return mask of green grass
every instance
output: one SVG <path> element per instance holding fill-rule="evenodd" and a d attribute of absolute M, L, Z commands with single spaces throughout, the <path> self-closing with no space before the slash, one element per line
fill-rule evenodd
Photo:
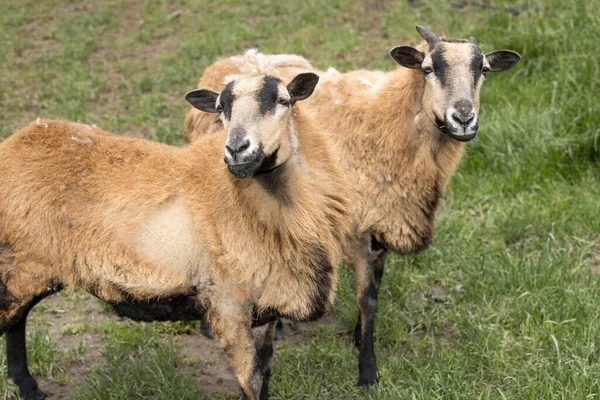
<path fill-rule="evenodd" d="M 180 0 L 151 2 L 110 0 L 95 3 L 53 0 L 12 2 L 0 0 L 0 107 L 3 117 L 0 139 L 37 117 L 77 120 L 94 123 L 107 130 L 181 145 L 183 117 L 189 108 L 182 95 L 195 86 L 204 68 L 219 57 L 236 54 L 256 45 L 263 52 L 292 52 L 308 56 L 317 67 L 394 69 L 386 51 L 395 45 L 418 40 L 414 27 L 417 22 L 454 37 L 475 36 L 485 51 L 507 48 L 520 52 L 524 60 L 511 72 L 489 76 L 482 91 L 481 130 L 451 182 L 440 217 L 434 245 L 427 251 L 411 257 L 390 256 L 381 292 L 377 326 L 377 353 L 383 381 L 371 390 L 356 389 L 357 357 L 348 334 L 336 334 L 330 326 L 314 330 L 302 346 L 286 345 L 276 353 L 272 392 L 274 399 L 582 399 L 600 396 L 600 296 L 599 269 L 600 235 L 600 59 L 598 55 L 600 12 L 596 1 L 565 2 L 556 0 L 472 2 L 458 10 L 448 2 L 387 2 L 338 0 L 226 2 Z M 203 389 L 181 369 L 184 357 L 172 344 L 171 335 L 197 333 L 195 325 L 156 324 L 149 327 L 127 324 L 100 330 L 105 340 L 100 362 L 81 386 L 68 389 L 76 399 L 154 398 L 159 399 L 197 398 Z M 71 357 L 59 350 L 43 331 L 30 333 L 32 371 L 47 379 L 61 381 Z M 356 318 L 352 272 L 344 271 L 336 306 L 343 329 L 351 329 Z M 73 325 L 63 333 L 76 334 L 87 326 Z M 433 290 L 446 292 L 441 301 L 432 301 Z M 0 381 L 0 393 L 7 393 L 6 381 Z"/>
<path fill-rule="evenodd" d="M 182 357 L 178 352 L 172 341 L 164 342 L 151 327 L 139 324 L 135 326 L 106 326 L 106 333 L 107 341 L 102 351 L 103 363 L 94 369 L 84 387 L 72 397 L 78 400 L 113 399 L 170 399 L 174 400 L 187 399 L 197 399 L 202 396 L 192 376 L 180 373 L 177 367 L 182 361 Z"/>

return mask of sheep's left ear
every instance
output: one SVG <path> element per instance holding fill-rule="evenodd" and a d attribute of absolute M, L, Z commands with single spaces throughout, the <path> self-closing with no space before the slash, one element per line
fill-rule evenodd
<path fill-rule="evenodd" d="M 500 72 L 505 71 L 511 69 L 515 65 L 521 60 L 521 56 L 517 53 L 513 51 L 507 50 L 499 50 L 486 54 L 485 56 L 490 66 L 490 72 Z"/>
<path fill-rule="evenodd" d="M 307 99 L 313 92 L 315 87 L 319 80 L 319 76 L 314 73 L 301 73 L 294 78 L 287 86 L 287 90 L 291 97 L 291 104 L 293 104 L 297 101 Z"/>
<path fill-rule="evenodd" d="M 202 89 L 197 89 L 189 92 L 185 95 L 185 99 L 194 107 L 202 111 L 210 113 L 217 113 L 216 105 L 216 101 L 219 95 L 219 93 L 210 90 Z"/>

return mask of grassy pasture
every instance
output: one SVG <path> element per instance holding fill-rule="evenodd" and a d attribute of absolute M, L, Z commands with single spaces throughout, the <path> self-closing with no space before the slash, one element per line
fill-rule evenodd
<path fill-rule="evenodd" d="M 390 256 L 381 292 L 376 336 L 382 384 L 368 390 L 356 389 L 357 360 L 350 333 L 357 315 L 351 271 L 344 271 L 335 311 L 326 323 L 288 327 L 288 340 L 277 347 L 271 397 L 278 399 L 590 399 L 600 395 L 600 61 L 600 9 L 596 1 L 389 1 L 314 0 L 300 1 L 139 1 L 0 0 L 0 140 L 37 117 L 78 120 L 120 133 L 182 146 L 182 123 L 188 108 L 182 94 L 194 87 L 204 68 L 215 60 L 257 46 L 262 52 L 302 54 L 323 70 L 332 65 L 341 71 L 363 68 L 391 70 L 395 65 L 386 52 L 395 45 L 418 42 L 414 25 L 421 24 L 452 37 L 475 36 L 485 52 L 507 47 L 523 55 L 523 61 L 511 72 L 489 76 L 482 91 L 481 129 L 449 186 L 440 216 L 434 245 L 427 251 L 411 257 Z M 161 399 L 236 398 L 238 392 L 227 373 L 212 374 L 219 367 L 210 355 L 219 353 L 208 340 L 196 347 L 197 324 L 137 324 L 115 318 L 108 309 L 83 294 L 68 292 L 38 305 L 30 318 L 30 364 L 42 387 L 59 399 Z M 0 397 L 13 398 L 15 389 L 5 381 L 4 357 L 0 362 Z"/>

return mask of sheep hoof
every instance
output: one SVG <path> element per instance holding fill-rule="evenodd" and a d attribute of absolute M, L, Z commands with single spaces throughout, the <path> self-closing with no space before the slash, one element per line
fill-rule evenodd
<path fill-rule="evenodd" d="M 360 374 L 357 386 L 362 387 L 373 385 L 379 382 L 378 373 L 377 375 L 377 370 L 376 368 L 371 370 L 365 371 L 365 373 Z"/>
<path fill-rule="evenodd" d="M 46 398 L 46 394 L 42 391 L 39 389 L 37 388 L 23 397 L 26 400 L 43 400 Z"/>

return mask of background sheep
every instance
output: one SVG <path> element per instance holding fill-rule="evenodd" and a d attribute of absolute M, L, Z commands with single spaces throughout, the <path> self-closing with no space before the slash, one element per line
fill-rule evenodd
<path fill-rule="evenodd" d="M 320 316 L 333 299 L 337 275 L 336 264 L 346 232 L 346 201 L 344 180 L 329 154 L 328 142 L 294 104 L 310 95 L 319 78 L 313 73 L 300 74 L 285 87 L 278 78 L 266 76 L 233 81 L 221 94 L 206 90 L 192 91 L 186 97 L 192 104 L 209 112 L 219 111 L 228 133 L 221 129 L 205 141 L 184 149 L 112 135 L 91 126 L 57 121 L 39 121 L 20 130 L 0 145 L 0 278 L 1 284 L 0 333 L 16 330 L 24 334 L 27 312 L 42 298 L 65 287 L 83 289 L 109 302 L 136 301 L 194 293 L 208 313 L 212 329 L 224 349 L 247 399 L 267 398 L 275 314 L 306 321 Z M 45 398 L 26 368 L 23 339 L 18 371 L 9 370 L 25 398 Z M 255 343 L 251 329 L 252 321 L 271 322 L 263 341 Z M 226 149 L 223 163 L 223 142 Z"/>
<path fill-rule="evenodd" d="M 374 319 L 377 307 L 377 294 L 383 275 L 387 251 L 392 250 L 402 254 L 410 254 L 427 248 L 433 240 L 436 212 L 445 188 L 464 152 L 465 143 L 473 139 L 478 132 L 479 92 L 488 72 L 500 72 L 512 68 L 521 58 L 516 52 L 501 49 L 484 55 L 474 38 L 467 40 L 440 39 L 429 29 L 418 26 L 417 30 L 426 41 L 417 48 L 402 46 L 391 49 L 390 56 L 403 67 L 391 73 L 362 70 L 341 74 L 334 70 L 319 72 L 322 83 L 307 105 L 308 112 L 332 132 L 337 157 L 360 198 L 353 206 L 352 211 L 356 223 L 347 260 L 355 267 L 357 299 L 360 315 L 354 331 L 355 344 L 360 348 L 358 385 L 374 384 L 378 379 L 373 339 Z M 255 62 L 273 57 L 279 60 L 298 56 L 266 56 L 248 52 L 245 64 L 238 61 L 240 57 L 222 60 L 207 69 L 200 81 L 201 86 L 218 86 L 229 79 L 240 75 L 273 72 L 283 77 L 296 73 L 298 67 L 294 65 L 289 72 L 275 62 Z M 191 142 L 219 127 L 219 121 L 192 110 L 187 115 L 185 124 L 187 141 Z"/>

